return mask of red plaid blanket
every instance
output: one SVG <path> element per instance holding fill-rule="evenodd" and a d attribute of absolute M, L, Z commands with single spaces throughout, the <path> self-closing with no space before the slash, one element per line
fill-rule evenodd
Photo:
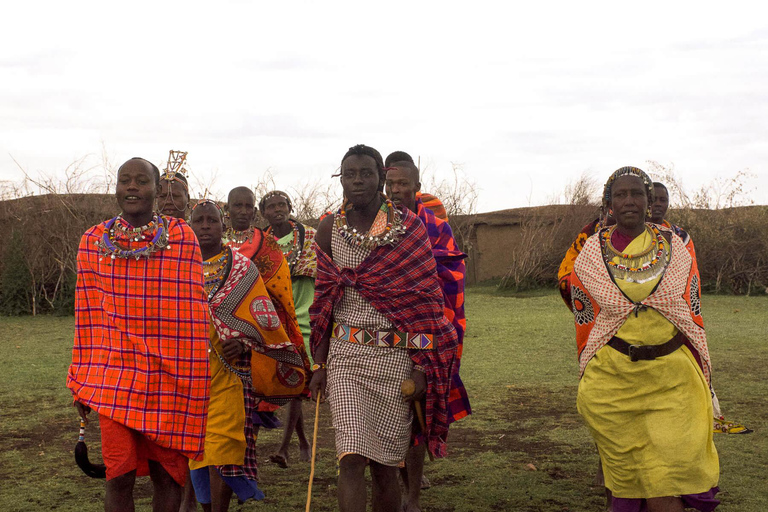
<path fill-rule="evenodd" d="M 199 459 L 203 451 L 209 391 L 208 334 L 208 307 L 203 285 L 202 257 L 195 235 L 185 222 L 167 218 L 170 247 L 139 260 L 102 258 L 95 243 L 104 233 L 105 223 L 94 226 L 84 234 L 79 247 L 76 298 L 76 327 L 72 360 L 66 382 L 75 399 L 88 405 L 99 413 L 140 432 L 158 445 L 178 450 L 188 457 Z"/>

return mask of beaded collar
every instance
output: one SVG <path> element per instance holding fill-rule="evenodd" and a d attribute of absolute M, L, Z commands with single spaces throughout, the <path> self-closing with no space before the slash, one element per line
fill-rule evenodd
<path fill-rule="evenodd" d="M 664 272 L 668 258 L 668 244 L 658 228 L 653 224 L 646 224 L 645 230 L 653 236 L 653 241 L 649 247 L 637 254 L 624 253 L 615 249 L 611 243 L 611 237 L 616 228 L 615 225 L 603 231 L 600 238 L 603 257 L 606 264 L 613 277 L 630 282 L 644 283 L 656 278 Z M 613 260 L 618 257 L 618 262 Z"/>
<path fill-rule="evenodd" d="M 230 260 L 229 255 L 229 251 L 223 247 L 222 252 L 216 257 L 210 259 L 203 262 L 204 286 L 208 296 L 209 302 L 220 288 L 223 283 L 228 272 Z"/>
<path fill-rule="evenodd" d="M 138 260 L 143 257 L 148 258 L 154 253 L 164 249 L 170 249 L 172 245 L 168 244 L 168 219 L 160 214 L 154 213 L 152 221 L 146 225 L 137 228 L 133 227 L 119 215 L 110 220 L 106 223 L 103 235 L 95 244 L 98 248 L 102 258 L 107 257 L 113 260 L 120 258 L 126 259 L 131 258 Z M 148 243 L 135 248 L 130 247 L 136 243 L 150 238 Z"/>
<path fill-rule="evenodd" d="M 347 208 L 349 203 L 346 200 L 335 217 L 335 225 L 343 239 L 350 244 L 356 245 L 365 249 L 372 249 L 379 246 L 386 245 L 395 245 L 406 231 L 406 229 L 403 225 L 400 211 L 394 205 L 390 199 L 382 195 L 385 201 L 379 213 L 383 212 L 386 217 L 386 225 L 381 230 L 376 230 L 377 221 L 375 220 L 368 232 L 361 233 L 348 225 L 346 215 Z"/>
<path fill-rule="evenodd" d="M 242 231 L 238 231 L 230 228 L 225 232 L 224 238 L 229 245 L 238 248 L 243 245 L 251 241 L 252 241 L 255 231 L 255 227 L 251 226 L 247 229 Z"/>
<path fill-rule="evenodd" d="M 293 239 L 288 247 L 278 244 L 288 264 L 291 270 L 301 256 L 303 248 L 299 246 L 299 238 L 300 240 L 298 223 L 288 220 L 292 227 Z M 268 226 L 265 231 L 268 235 L 275 236 L 277 241 L 276 235 L 273 235 L 273 230 L 271 226 Z"/>

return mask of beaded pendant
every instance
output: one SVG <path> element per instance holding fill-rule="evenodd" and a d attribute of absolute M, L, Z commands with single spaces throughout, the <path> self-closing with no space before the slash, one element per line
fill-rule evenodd
<path fill-rule="evenodd" d="M 347 222 L 346 212 L 347 202 L 343 205 L 335 217 L 335 225 L 343 239 L 348 243 L 359 246 L 366 249 L 371 249 L 383 245 L 395 245 L 406 231 L 406 229 L 402 222 L 400 211 L 394 205 L 390 199 L 385 197 L 385 203 L 387 218 L 387 223 L 381 233 L 373 235 L 370 230 L 365 233 L 358 232 L 356 228 L 351 228 Z"/>

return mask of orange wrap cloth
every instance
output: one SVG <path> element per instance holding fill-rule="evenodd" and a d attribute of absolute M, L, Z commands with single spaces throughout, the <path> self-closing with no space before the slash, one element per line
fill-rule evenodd
<path fill-rule="evenodd" d="M 83 235 L 78 252 L 78 278 L 75 301 L 76 328 L 72 359 L 66 384 L 76 400 L 88 405 L 100 414 L 138 432 L 157 445 L 179 451 L 189 458 L 199 459 L 203 451 L 209 393 L 208 322 L 207 302 L 203 286 L 202 258 L 195 235 L 183 220 L 161 217 L 168 228 L 168 247 L 140 260 L 102 257 L 95 243 L 104 235 L 105 223 L 92 227 Z"/>

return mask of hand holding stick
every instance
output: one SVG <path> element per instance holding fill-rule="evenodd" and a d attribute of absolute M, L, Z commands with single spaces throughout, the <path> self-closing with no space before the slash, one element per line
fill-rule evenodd
<path fill-rule="evenodd" d="M 425 443 L 428 443 L 427 437 L 428 437 L 426 426 L 422 410 L 420 401 L 416 400 L 413 403 L 418 421 L 422 432 L 425 438 Z M 416 386 L 413 379 L 406 379 L 401 384 L 401 392 L 404 397 L 409 397 L 414 394 Z M 427 445 L 427 451 L 429 455 L 430 461 L 434 461 L 434 458 Z"/>

